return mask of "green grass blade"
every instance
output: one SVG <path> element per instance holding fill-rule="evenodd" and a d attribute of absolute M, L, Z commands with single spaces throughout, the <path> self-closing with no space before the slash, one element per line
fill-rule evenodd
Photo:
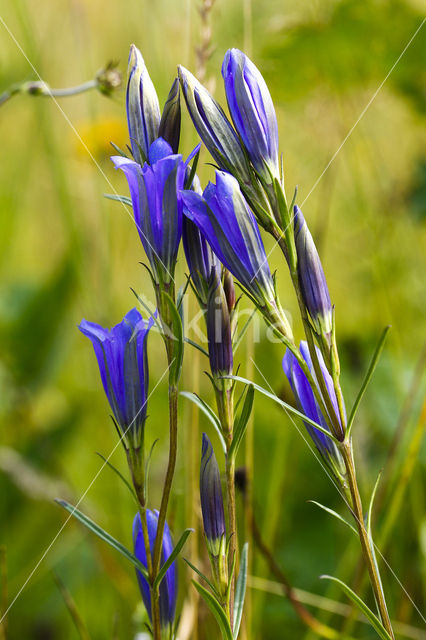
<path fill-rule="evenodd" d="M 374 614 L 359 596 L 346 584 L 337 578 L 323 574 L 320 579 L 325 579 L 333 581 L 339 585 L 347 596 L 360 610 L 366 617 L 370 621 L 371 625 L 379 636 L 384 640 L 392 640 L 391 637 L 375 614 Z"/>
<path fill-rule="evenodd" d="M 189 528 L 184 531 L 175 547 L 165 563 L 162 566 L 155 580 L 153 585 L 154 589 L 158 587 L 170 566 L 175 560 L 179 554 L 183 547 L 190 533 L 195 530 Z"/>
<path fill-rule="evenodd" d="M 147 580 L 149 579 L 148 574 L 146 569 L 140 561 L 123 545 L 88 517 L 71 504 L 64 500 L 57 499 L 56 502 L 65 509 L 73 516 L 99 537 L 113 547 L 133 564 L 143 575 Z"/>
<path fill-rule="evenodd" d="M 247 579 L 248 561 L 248 543 L 245 543 L 242 550 L 241 555 L 239 575 L 238 576 L 236 585 L 234 605 L 234 627 L 233 634 L 234 640 L 236 640 L 238 637 L 243 611 L 245 596 Z"/>
<path fill-rule="evenodd" d="M 214 412 L 209 405 L 196 394 L 191 392 L 183 391 L 179 394 L 188 399 L 198 406 L 198 407 L 207 417 L 210 421 L 214 427 L 218 435 L 224 452 L 226 453 L 226 445 L 225 441 L 221 432 L 221 426 L 218 418 Z"/>
<path fill-rule="evenodd" d="M 226 616 L 225 612 L 215 597 L 205 588 L 200 584 L 193 580 L 192 582 L 199 593 L 203 598 L 216 620 L 221 631 L 223 640 L 233 640 L 232 632 L 228 618 Z"/>
<path fill-rule="evenodd" d="M 361 387 L 359 391 L 350 414 L 347 426 L 347 432 L 350 433 L 357 410 L 367 388 L 376 367 L 382 351 L 387 334 L 391 327 L 389 324 L 383 331 L 377 345 L 368 369 Z"/>

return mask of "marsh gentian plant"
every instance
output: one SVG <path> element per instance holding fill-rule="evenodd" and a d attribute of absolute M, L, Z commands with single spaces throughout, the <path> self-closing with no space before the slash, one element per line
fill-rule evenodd
<path fill-rule="evenodd" d="M 149 331 L 153 324 L 153 320 L 144 321 L 137 309 L 133 309 L 126 314 L 121 322 L 111 329 L 106 329 L 95 323 L 84 320 L 79 325 L 80 331 L 92 341 L 99 367 L 102 383 L 117 424 L 125 442 L 129 441 L 136 447 L 140 446 L 142 440 L 147 411 L 148 374 L 147 339 Z"/>
<path fill-rule="evenodd" d="M 173 636 L 173 630 L 176 612 L 177 592 L 178 584 L 176 563 L 172 562 L 160 584 L 159 593 L 159 601 L 161 632 L 161 640 L 170 640 Z M 134 552 L 137 559 L 147 568 L 147 558 L 140 514 L 139 513 L 134 517 L 133 528 L 133 536 Z M 146 514 L 147 528 L 151 552 L 153 552 L 158 526 L 158 511 L 147 510 Z M 145 606 L 152 623 L 152 608 L 150 587 L 146 579 L 138 569 L 136 572 L 141 593 Z M 167 561 L 173 550 L 173 543 L 170 531 L 166 521 L 164 528 L 161 561 L 161 565 Z"/>

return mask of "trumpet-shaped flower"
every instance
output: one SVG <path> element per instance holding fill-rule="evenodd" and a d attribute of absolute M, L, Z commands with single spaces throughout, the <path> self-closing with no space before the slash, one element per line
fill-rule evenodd
<path fill-rule="evenodd" d="M 151 266 L 156 281 L 168 282 L 172 281 L 180 241 L 182 233 L 182 203 L 180 193 L 184 186 L 186 166 L 180 154 L 173 154 L 171 146 L 162 138 L 158 138 L 150 145 L 148 153 L 148 162 L 142 167 L 136 162 L 121 156 L 113 156 L 112 160 L 117 168 L 121 169 L 125 174 L 128 182 L 131 195 L 135 222 L 143 245 Z"/>
<path fill-rule="evenodd" d="M 159 591 L 160 623 L 165 637 L 170 638 L 175 618 L 177 595 L 177 573 L 176 562 L 173 562 L 169 568 L 160 584 Z M 134 553 L 138 560 L 147 568 L 147 564 L 146 551 L 145 547 L 140 515 L 139 513 L 134 517 L 133 528 L 133 533 Z M 146 514 L 148 535 L 151 553 L 153 553 L 158 524 L 158 511 L 147 510 Z M 151 600 L 149 584 L 140 571 L 136 570 L 139 586 L 144 604 L 152 622 Z M 167 522 L 165 522 L 162 546 L 161 562 L 162 566 L 167 560 L 173 551 L 173 543 Z"/>
<path fill-rule="evenodd" d="M 226 52 L 222 67 L 222 71 L 229 110 L 235 127 L 242 140 L 253 166 L 266 183 L 270 183 L 274 177 L 279 178 L 278 143 L 278 128 L 275 110 L 268 88 L 260 72 L 250 59 L 241 51 L 237 49 L 231 49 Z"/>
<path fill-rule="evenodd" d="M 283 368 L 296 400 L 299 410 L 305 414 L 309 419 L 320 425 L 325 429 L 329 430 L 326 418 L 319 409 L 314 394 L 307 378 L 293 353 L 288 348 L 283 359 Z M 305 426 L 317 449 L 325 461 L 334 473 L 343 475 L 345 468 L 343 460 L 334 442 L 326 435 L 307 422 L 304 422 Z M 328 371 L 321 353 L 317 347 L 317 353 L 323 378 L 332 403 L 335 409 L 336 415 L 339 415 L 338 407 L 332 379 Z M 315 375 L 307 343 L 303 340 L 300 345 L 300 352 L 314 377 Z"/>
<path fill-rule="evenodd" d="M 182 195 L 185 215 L 194 221 L 209 243 L 214 252 L 230 272 L 235 276 L 261 307 L 271 303 L 275 298 L 274 285 L 256 220 L 246 202 L 236 179 L 228 173 L 216 171 L 216 184 L 209 183 L 202 195 L 189 191 L 184 191 Z"/>
<path fill-rule="evenodd" d="M 79 326 L 80 331 L 92 341 L 99 367 L 103 386 L 116 421 L 124 437 L 136 446 L 140 443 L 146 418 L 147 408 L 148 377 L 147 340 L 148 333 L 153 324 L 153 319 L 145 322 L 137 309 L 133 309 L 124 317 L 122 321 L 110 330 L 104 328 L 97 324 L 83 320 Z"/>

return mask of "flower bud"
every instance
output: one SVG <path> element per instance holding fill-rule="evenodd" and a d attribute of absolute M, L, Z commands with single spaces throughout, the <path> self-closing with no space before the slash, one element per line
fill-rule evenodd
<path fill-rule="evenodd" d="M 207 435 L 204 433 L 202 439 L 202 453 L 200 471 L 200 495 L 204 530 L 206 542 L 212 566 L 215 581 L 221 593 L 227 590 L 226 536 L 225 519 L 223 501 L 219 469 L 212 445 Z"/>
<path fill-rule="evenodd" d="M 179 146 L 181 121 L 180 95 L 179 88 L 179 81 L 177 77 L 173 83 L 164 107 L 160 123 L 158 135 L 168 142 L 172 149 L 173 153 L 177 154 Z"/>
<path fill-rule="evenodd" d="M 150 146 L 159 136 L 160 114 L 158 98 L 140 51 L 131 44 L 128 67 L 128 79 L 126 101 L 128 125 L 132 153 L 136 162 L 142 165 L 147 159 Z"/>
<path fill-rule="evenodd" d="M 162 637 L 167 638 L 171 637 L 175 617 L 177 596 L 177 571 L 176 562 L 173 562 L 169 568 L 160 584 L 159 591 L 160 622 L 162 633 Z M 134 517 L 133 530 L 134 553 L 138 560 L 147 568 L 147 562 L 146 553 L 140 515 L 139 513 Z M 147 510 L 146 513 L 148 535 L 151 554 L 153 553 L 158 524 L 158 511 Z M 141 595 L 150 619 L 152 622 L 151 600 L 150 589 L 147 581 L 140 571 L 136 570 Z M 161 566 L 165 563 L 173 551 L 173 543 L 167 521 L 164 528 L 161 558 Z"/>
<path fill-rule="evenodd" d="M 195 223 L 186 216 L 183 216 L 183 231 L 182 238 L 186 259 L 194 289 L 201 307 L 205 309 L 207 305 L 210 278 L 213 270 L 220 276 L 220 264 L 203 235 Z"/>
<path fill-rule="evenodd" d="M 184 67 L 179 66 L 179 76 L 183 93 L 193 124 L 205 145 L 219 167 L 237 176 L 240 181 L 247 184 L 251 182 L 250 168 L 243 149 L 236 133 L 222 109 L 203 85 Z"/>
<path fill-rule="evenodd" d="M 235 127 L 243 142 L 251 162 L 258 173 L 267 184 L 271 183 L 273 178 L 280 178 L 278 151 L 278 128 L 275 110 L 268 88 L 260 72 L 250 59 L 241 51 L 237 49 L 231 49 L 226 52 L 222 67 L 222 71 L 229 110 Z"/>
<path fill-rule="evenodd" d="M 209 356 L 211 370 L 213 377 L 221 387 L 228 387 L 232 385 L 232 381 L 228 379 L 220 379 L 222 376 L 231 375 L 233 367 L 233 358 L 232 337 L 231 320 L 226 295 L 220 278 L 217 273 L 213 270 L 210 279 L 206 313 L 206 318 Z"/>
<path fill-rule="evenodd" d="M 300 209 L 295 205 L 294 212 L 295 241 L 297 253 L 298 275 L 303 299 L 316 332 L 325 339 L 330 346 L 332 329 L 332 308 L 327 284 L 319 255 L 310 232 Z"/>

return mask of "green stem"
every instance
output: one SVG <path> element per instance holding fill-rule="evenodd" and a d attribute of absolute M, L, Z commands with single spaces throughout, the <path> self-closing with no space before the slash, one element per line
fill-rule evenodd
<path fill-rule="evenodd" d="M 376 563 L 372 540 L 369 536 L 365 526 L 362 503 L 357 482 L 351 441 L 346 440 L 340 444 L 340 450 L 344 460 L 347 473 L 347 480 L 350 493 L 352 510 L 356 523 L 364 559 L 368 570 L 371 584 L 380 615 L 382 623 L 392 638 L 395 638 L 387 609 L 385 597 L 377 563 Z"/>
<path fill-rule="evenodd" d="M 235 488 L 235 458 L 229 456 L 229 452 L 233 438 L 234 415 L 233 398 L 233 393 L 232 388 L 219 390 L 216 386 L 216 396 L 219 419 L 226 444 L 226 485 L 228 517 L 228 536 L 229 540 L 228 561 L 228 575 L 231 581 L 229 587 L 229 606 L 228 611 L 230 624 L 232 630 L 233 624 L 234 599 L 235 595 L 235 569 L 232 573 L 232 568 L 237 551 L 237 536 L 236 513 Z M 225 382 L 221 379 L 220 383 Z"/>

